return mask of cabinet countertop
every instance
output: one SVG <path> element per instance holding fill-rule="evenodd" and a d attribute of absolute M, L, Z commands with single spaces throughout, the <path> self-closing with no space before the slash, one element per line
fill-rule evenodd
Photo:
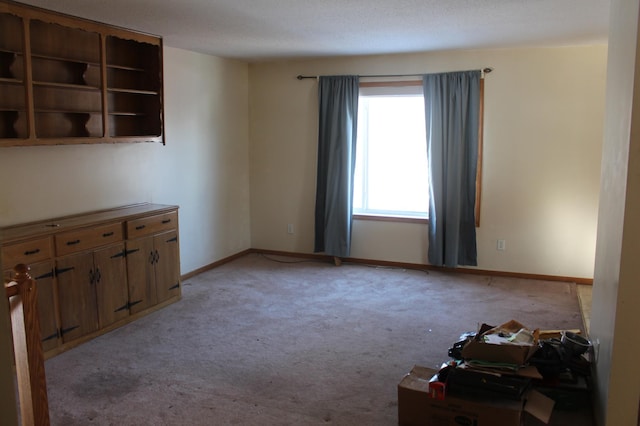
<path fill-rule="evenodd" d="M 4 245 L 15 242 L 31 238 L 55 234 L 59 232 L 85 227 L 95 223 L 101 223 L 117 221 L 125 221 L 155 214 L 160 214 L 176 210 L 180 207 L 173 205 L 169 205 L 145 203 L 114 208 L 71 215 L 62 217 L 8 226 L 0 229 L 0 245 Z"/>

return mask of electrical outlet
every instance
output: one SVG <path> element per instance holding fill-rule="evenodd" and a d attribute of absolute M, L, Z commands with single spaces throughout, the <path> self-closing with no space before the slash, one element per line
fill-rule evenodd
<path fill-rule="evenodd" d="M 294 228 L 293 224 L 288 224 L 287 227 L 287 233 L 290 234 L 294 234 Z"/>
<path fill-rule="evenodd" d="M 505 251 L 506 249 L 506 240 L 500 239 L 498 240 L 497 241 L 497 250 L 501 251 Z"/>

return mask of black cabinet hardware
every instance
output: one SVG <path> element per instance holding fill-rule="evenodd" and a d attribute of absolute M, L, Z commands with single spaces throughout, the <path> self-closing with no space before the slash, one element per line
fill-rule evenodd
<path fill-rule="evenodd" d="M 59 333 L 56 329 L 56 332 L 52 334 L 41 339 L 42 342 L 48 341 L 49 340 L 56 339 L 59 337 Z"/>
<path fill-rule="evenodd" d="M 129 303 L 126 304 L 116 309 L 114 312 L 117 312 L 129 309 Z"/>
<path fill-rule="evenodd" d="M 136 301 L 130 302 L 128 305 L 129 308 L 138 304 L 142 302 L 142 300 L 138 300 Z"/>
<path fill-rule="evenodd" d="M 70 271 L 74 269 L 74 267 L 69 267 L 67 268 L 56 268 L 55 271 L 55 275 L 57 276 L 63 273 Z"/>
<path fill-rule="evenodd" d="M 127 254 L 126 250 L 122 250 L 122 251 L 118 253 L 111 256 L 112 260 L 114 258 L 122 257 L 125 257 Z"/>
<path fill-rule="evenodd" d="M 54 271 L 52 270 L 48 272 L 34 278 L 36 281 L 40 279 L 49 278 L 53 277 L 54 275 Z"/>
<path fill-rule="evenodd" d="M 80 327 L 77 325 L 75 326 L 74 326 L 66 328 L 62 328 L 60 331 L 60 335 L 63 336 L 67 333 Z"/>
<path fill-rule="evenodd" d="M 141 249 L 133 249 L 131 250 L 125 250 L 125 251 L 124 255 L 127 256 L 130 254 L 134 253 L 139 251 Z"/>

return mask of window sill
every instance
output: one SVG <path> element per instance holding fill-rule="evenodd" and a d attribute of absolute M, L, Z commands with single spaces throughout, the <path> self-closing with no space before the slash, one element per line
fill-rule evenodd
<path fill-rule="evenodd" d="M 429 222 L 428 218 L 411 217 L 391 216 L 376 215 L 360 214 L 353 214 L 352 217 L 355 220 L 379 221 L 392 222 L 409 223 L 413 223 L 428 224 Z"/>

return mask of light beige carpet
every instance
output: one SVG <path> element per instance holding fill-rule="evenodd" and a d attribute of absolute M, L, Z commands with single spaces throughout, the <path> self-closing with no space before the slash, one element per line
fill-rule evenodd
<path fill-rule="evenodd" d="M 284 264 L 253 253 L 183 282 L 183 300 L 45 362 L 52 424 L 62 425 L 397 425 L 397 384 L 414 364 L 435 367 L 447 359 L 447 349 L 463 332 L 475 330 L 478 323 L 500 324 L 514 318 L 530 328 L 570 329 L 583 327 L 574 284 L 397 269 L 389 269 L 347 264 L 337 265 L 275 257 Z"/>

